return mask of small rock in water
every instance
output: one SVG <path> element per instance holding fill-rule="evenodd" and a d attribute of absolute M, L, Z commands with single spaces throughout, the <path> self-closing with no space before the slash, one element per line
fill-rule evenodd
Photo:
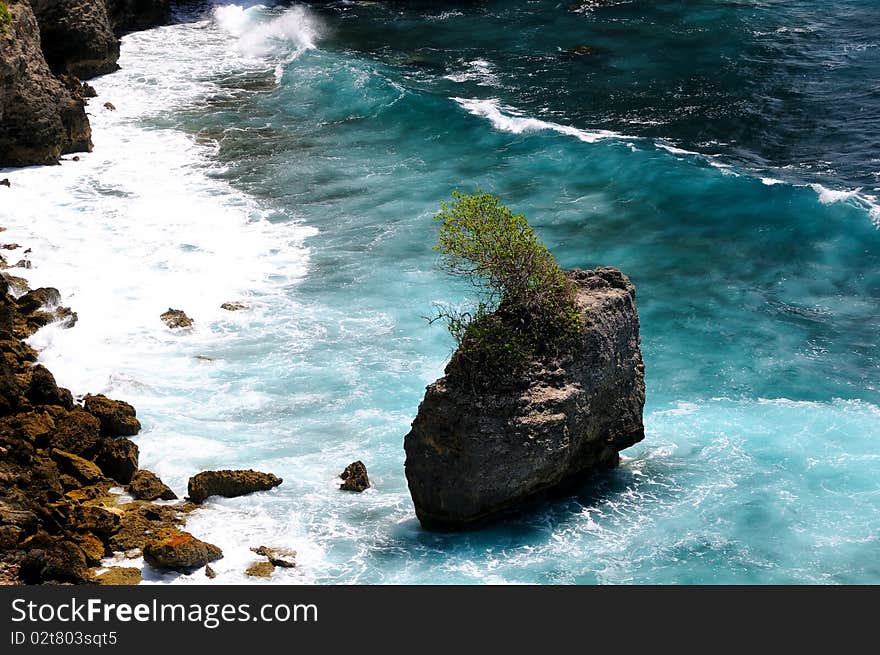
<path fill-rule="evenodd" d="M 209 566 L 211 565 L 206 565 L 205 568 L 205 574 L 207 578 L 212 579 L 216 578 L 217 577 L 217 573 Z"/>
<path fill-rule="evenodd" d="M 0 186 L 12 187 L 11 186 L 11 184 L 8 178 L 3 178 L 5 179 L 0 180 Z"/>
<path fill-rule="evenodd" d="M 104 108 L 110 111 L 115 111 L 116 107 L 110 102 L 105 102 L 103 106 L 104 106 Z"/>
<path fill-rule="evenodd" d="M 97 97 L 97 93 L 95 89 L 91 85 L 86 82 L 82 82 L 81 93 L 84 98 L 92 98 Z"/>
<path fill-rule="evenodd" d="M 221 305 L 221 309 L 229 311 L 236 311 L 243 310 L 249 308 L 245 304 L 238 302 L 226 302 Z"/>
<path fill-rule="evenodd" d="M 80 157 L 78 155 L 73 157 L 72 156 L 71 160 L 76 162 L 80 161 Z"/>
<path fill-rule="evenodd" d="M 246 575 L 254 577 L 269 577 L 275 571 L 275 567 L 271 562 L 263 561 L 251 565 L 245 572 Z"/>
<path fill-rule="evenodd" d="M 25 260 L 23 259 L 24 260 L 20 260 L 12 267 L 17 268 L 31 269 L 32 268 L 32 264 L 29 260 Z"/>
<path fill-rule="evenodd" d="M 183 310 L 169 308 L 167 311 L 160 315 L 161 320 L 171 329 L 186 328 L 191 328 L 195 322 L 191 318 L 187 316 Z"/>
<path fill-rule="evenodd" d="M 359 460 L 347 466 L 345 470 L 338 476 L 344 481 L 340 486 L 340 490 L 361 492 L 370 487 L 370 483 L 365 465 Z"/>
<path fill-rule="evenodd" d="M 267 557 L 269 561 L 272 565 L 284 568 L 292 568 L 296 566 L 296 551 L 279 548 L 273 548 L 265 546 L 261 546 L 256 548 L 252 547 L 250 550 L 255 553 Z"/>
<path fill-rule="evenodd" d="M 128 586 L 138 584 L 142 579 L 141 571 L 137 568 L 131 567 L 110 567 L 108 570 L 94 577 L 94 581 L 103 586 Z"/>
<path fill-rule="evenodd" d="M 12 250 L 20 248 L 19 244 L 15 243 L 9 243 L 11 244 L 6 244 L 0 245 L 0 248 L 7 250 Z"/>
<path fill-rule="evenodd" d="M 578 45 L 568 49 L 567 53 L 578 56 L 583 56 L 607 54 L 609 51 L 606 49 L 601 47 L 586 45 Z"/>
<path fill-rule="evenodd" d="M 188 484 L 188 495 L 190 500 L 195 503 L 201 503 L 210 496 L 215 495 L 227 497 L 235 497 L 259 491 L 265 491 L 281 484 L 283 479 L 270 473 L 265 473 L 252 470 L 219 470 L 217 471 L 204 471 L 190 478 Z"/>

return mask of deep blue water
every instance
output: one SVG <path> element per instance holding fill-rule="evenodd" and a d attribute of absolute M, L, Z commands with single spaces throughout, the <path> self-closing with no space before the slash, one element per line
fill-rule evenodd
<path fill-rule="evenodd" d="M 567 2 L 329 3 L 272 7 L 232 5 L 179 15 L 182 24 L 125 38 L 122 71 L 94 84 L 121 112 L 96 115 L 96 153 L 83 159 L 83 172 L 32 169 L 20 175 L 21 188 L 37 190 L 50 173 L 68 196 L 38 207 L 46 225 L 75 225 L 94 237 L 85 244 L 19 219 L 26 238 L 45 240 L 43 276 L 65 275 L 82 327 L 41 337 L 51 369 L 76 391 L 105 390 L 130 399 L 143 417 L 142 462 L 181 491 L 192 472 L 207 467 L 251 466 L 280 473 L 286 482 L 272 494 L 212 502 L 190 520 L 190 529 L 224 548 L 217 581 L 242 581 L 250 546 L 269 541 L 299 549 L 301 566 L 275 575 L 277 582 L 774 583 L 879 583 L 880 567 L 880 203 L 880 9 L 876 2 L 618 1 L 572 11 Z M 439 376 L 453 344 L 442 328 L 424 322 L 433 301 L 460 302 L 468 290 L 437 270 L 432 215 L 453 189 L 491 191 L 528 219 L 565 267 L 617 266 L 636 283 L 647 372 L 646 441 L 627 451 L 623 466 L 572 495 L 471 534 L 443 535 L 422 531 L 415 520 L 404 479 L 402 441 L 428 382 Z M 365 460 L 376 487 L 356 497 L 335 492 L 334 476 L 353 459 Z M 198 315 L 195 335 L 170 338 L 155 318 L 171 301 Z M 99 249 L 140 259 L 137 277 L 90 265 Z M 215 309 L 234 293 L 255 309 L 233 317 Z M 109 325 L 100 319 L 108 292 L 126 309 Z M 80 352 L 97 343 L 105 354 L 98 365 Z"/>

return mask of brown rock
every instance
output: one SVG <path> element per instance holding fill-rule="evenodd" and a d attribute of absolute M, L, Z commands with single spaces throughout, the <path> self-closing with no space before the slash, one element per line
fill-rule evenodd
<path fill-rule="evenodd" d="M 111 567 L 106 571 L 94 576 L 93 580 L 98 584 L 104 586 L 129 586 L 136 585 L 142 581 L 142 573 L 138 568 L 132 567 Z"/>
<path fill-rule="evenodd" d="M 275 566 L 270 562 L 266 561 L 262 561 L 253 564 L 246 569 L 245 574 L 252 577 L 269 577 L 274 572 Z"/>
<path fill-rule="evenodd" d="M 170 329 L 187 329 L 193 327 L 194 321 L 190 318 L 181 310 L 168 308 L 168 311 L 160 315 L 160 317 Z"/>
<path fill-rule="evenodd" d="M 35 405 L 57 405 L 69 410 L 73 408 L 73 399 L 70 390 L 59 388 L 51 372 L 42 365 L 38 364 L 33 366 L 27 393 L 28 400 Z"/>
<path fill-rule="evenodd" d="M 103 106 L 106 109 L 110 111 L 115 111 L 116 109 L 115 105 L 114 105 L 110 102 L 105 102 Z"/>
<path fill-rule="evenodd" d="M 29 549 L 21 562 L 19 572 L 21 579 L 27 583 L 32 584 L 43 582 L 60 582 L 81 583 L 87 581 L 89 575 L 85 557 L 81 548 L 72 542 L 58 537 L 51 537 L 43 533 L 35 538 L 30 539 L 27 544 Z"/>
<path fill-rule="evenodd" d="M 208 496 L 216 495 L 227 497 L 235 497 L 258 491 L 265 491 L 281 484 L 282 479 L 272 474 L 259 472 L 252 470 L 221 470 L 202 472 L 190 478 L 188 485 L 188 493 L 190 501 L 201 504 Z"/>
<path fill-rule="evenodd" d="M 2 525 L 0 528 L 0 550 L 10 550 L 14 549 L 24 534 L 24 530 L 22 528 L 12 525 Z"/>
<path fill-rule="evenodd" d="M 275 566 L 285 568 L 292 568 L 296 566 L 296 551 L 287 549 L 267 547 L 268 546 L 262 546 L 249 549 L 255 553 L 267 557 L 270 563 Z"/>
<path fill-rule="evenodd" d="M 89 394 L 84 397 L 84 410 L 96 417 L 100 422 L 101 434 L 105 436 L 134 436 L 141 430 L 141 425 L 136 416 L 136 411 L 133 406 L 126 402 L 118 400 L 112 400 L 101 394 L 93 395 Z"/>
<path fill-rule="evenodd" d="M 101 540 L 91 533 L 85 533 L 77 536 L 75 540 L 78 546 L 82 549 L 87 561 L 88 565 L 98 565 L 106 553 L 106 548 Z"/>
<path fill-rule="evenodd" d="M 135 443 L 124 437 L 104 438 L 95 459 L 96 462 L 104 474 L 123 484 L 128 484 L 138 467 L 139 450 Z"/>
<path fill-rule="evenodd" d="M 359 460 L 347 466 L 345 470 L 338 476 L 344 481 L 340 486 L 341 490 L 357 492 L 361 492 L 370 487 L 370 483 L 365 465 Z"/>
<path fill-rule="evenodd" d="M 226 302 L 221 305 L 221 309 L 229 311 L 238 311 L 247 309 L 247 305 L 239 302 Z"/>
<path fill-rule="evenodd" d="M 55 448 L 87 458 L 93 456 L 98 449 L 100 438 L 100 423 L 94 416 L 78 408 L 74 408 L 72 411 L 59 414 L 55 419 L 55 430 L 50 439 L 50 445 Z"/>
<path fill-rule="evenodd" d="M 99 467 L 90 461 L 71 453 L 53 448 L 51 455 L 58 465 L 60 470 L 74 477 L 78 480 L 88 484 L 92 484 L 103 479 L 102 473 Z"/>
<path fill-rule="evenodd" d="M 129 485 L 129 493 L 135 498 L 141 500 L 150 501 L 158 499 L 167 500 L 172 500 L 177 499 L 176 494 L 168 487 L 154 474 L 147 470 L 141 469 L 134 474 Z"/>
<path fill-rule="evenodd" d="M 27 292 L 17 300 L 18 310 L 26 314 L 34 312 L 40 309 L 50 309 L 56 307 L 60 302 L 61 298 L 60 293 L 57 289 L 49 287 L 42 287 Z"/>
<path fill-rule="evenodd" d="M 177 506 L 162 506 L 142 501 L 134 501 L 123 506 L 120 525 L 116 532 L 109 538 L 109 544 L 113 550 L 125 552 L 144 548 L 149 542 L 157 539 L 169 530 L 176 530 L 176 526 L 182 522 L 181 516 Z"/>
<path fill-rule="evenodd" d="M 211 544 L 201 541 L 189 533 L 177 530 L 169 530 L 162 536 L 149 542 L 143 550 L 145 562 L 156 568 L 184 571 L 199 568 L 219 559 L 223 556 L 221 549 Z"/>
<path fill-rule="evenodd" d="M 205 574 L 209 579 L 213 579 L 217 577 L 217 575 L 215 571 L 209 566 L 211 565 L 206 565 L 205 570 Z"/>
<path fill-rule="evenodd" d="M 106 538 L 116 532 L 120 526 L 123 512 L 119 509 L 111 508 L 97 504 L 77 505 L 71 518 L 72 528 L 82 532 L 91 532 Z"/>

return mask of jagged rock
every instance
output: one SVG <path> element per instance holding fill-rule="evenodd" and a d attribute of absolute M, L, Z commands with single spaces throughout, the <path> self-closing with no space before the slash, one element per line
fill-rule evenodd
<path fill-rule="evenodd" d="M 105 0 L 30 0 L 40 28 L 42 49 L 49 67 L 57 74 L 67 73 L 84 79 L 118 70 L 119 41 L 112 31 Z"/>
<path fill-rule="evenodd" d="M 136 501 L 127 504 L 121 508 L 121 519 L 118 529 L 109 537 L 109 544 L 113 550 L 125 552 L 145 548 L 148 543 L 166 534 L 169 529 L 174 529 L 183 521 L 176 507 L 158 506 L 144 501 Z"/>
<path fill-rule="evenodd" d="M 103 106 L 103 107 L 109 111 L 116 111 L 116 107 L 110 102 L 105 102 Z"/>
<path fill-rule="evenodd" d="M 92 462 L 76 455 L 61 450 L 53 449 L 51 455 L 58 465 L 60 470 L 74 477 L 79 481 L 91 485 L 103 479 L 103 475 L 100 468 Z"/>
<path fill-rule="evenodd" d="M 0 550 L 10 550 L 15 548 L 24 533 L 22 528 L 12 525 L 0 525 Z"/>
<path fill-rule="evenodd" d="M 143 551 L 145 561 L 152 566 L 157 568 L 187 571 L 204 566 L 223 557 L 221 549 L 214 545 L 201 541 L 189 533 L 177 530 L 169 530 L 159 538 L 147 543 Z"/>
<path fill-rule="evenodd" d="M 96 504 L 81 504 L 76 506 L 71 517 L 71 527 L 81 532 L 91 532 L 102 537 L 106 538 L 115 533 L 120 528 L 123 513 L 120 509 Z"/>
<path fill-rule="evenodd" d="M 167 311 L 160 315 L 160 317 L 170 329 L 187 328 L 191 328 L 195 322 L 190 318 L 181 310 L 169 308 Z"/>
<path fill-rule="evenodd" d="M 73 398 L 70 390 L 59 388 L 51 372 L 42 365 L 38 364 L 33 367 L 27 393 L 28 400 L 35 405 L 57 405 L 69 410 L 73 408 Z"/>
<path fill-rule="evenodd" d="M 72 453 L 88 459 L 92 457 L 98 449 L 100 438 L 100 425 L 98 420 L 90 414 L 78 408 L 74 408 L 72 411 L 60 413 L 55 419 L 55 429 L 50 438 L 50 445 L 54 448 Z"/>
<path fill-rule="evenodd" d="M 7 178 L 2 178 L 4 179 L 0 179 L 0 186 L 4 186 L 8 188 L 11 187 L 11 183 L 9 179 Z"/>
<path fill-rule="evenodd" d="M 60 293 L 57 289 L 49 287 L 43 287 L 29 291 L 17 300 L 19 310 L 23 313 L 31 313 L 42 308 L 51 308 L 57 306 L 60 302 L 61 298 Z"/>
<path fill-rule="evenodd" d="M 216 578 L 217 577 L 217 573 L 209 566 L 211 565 L 206 565 L 205 570 L 205 574 L 207 578 L 212 579 Z"/>
<path fill-rule="evenodd" d="M 247 309 L 247 305 L 239 302 L 226 302 L 221 305 L 221 309 L 229 311 L 238 311 Z"/>
<path fill-rule="evenodd" d="M 266 561 L 262 561 L 253 564 L 246 569 L 245 574 L 252 577 L 270 577 L 276 567 L 270 562 Z"/>
<path fill-rule="evenodd" d="M 210 496 L 215 495 L 227 497 L 235 497 L 258 491 L 265 491 L 281 484 L 282 479 L 272 474 L 249 470 L 220 470 L 202 472 L 190 478 L 188 484 L 188 495 L 190 500 L 195 503 L 201 503 Z"/>
<path fill-rule="evenodd" d="M 168 487 L 154 474 L 147 470 L 141 469 L 134 474 L 129 485 L 129 492 L 135 499 L 150 501 L 158 499 L 167 500 L 172 500 L 177 499 L 177 495 Z"/>
<path fill-rule="evenodd" d="M 644 375 L 634 288 L 628 277 L 610 267 L 590 271 L 573 271 L 568 274 L 578 287 L 577 301 L 585 320 L 581 355 L 558 362 L 535 362 L 516 388 L 477 389 L 460 381 L 466 379 L 466 358 L 453 356 L 444 377 L 429 385 L 410 432 L 405 437 L 406 475 L 418 518 L 425 526 L 463 528 L 543 492 L 557 488 L 594 470 L 617 466 L 620 451 L 643 439 L 642 412 L 645 398 Z"/>
<path fill-rule="evenodd" d="M 102 541 L 92 533 L 87 532 L 77 536 L 76 541 L 77 545 L 81 548 L 89 565 L 98 565 L 106 554 L 106 549 Z"/>
<path fill-rule="evenodd" d="M 52 74 L 42 52 L 39 28 L 30 3 L 26 0 L 6 0 L 13 20 L 7 30 L 0 30 L 0 166 L 23 166 L 37 164 L 56 164 L 63 153 L 91 150 L 91 131 L 82 100 L 74 97 Z M 19 264 L 29 267 L 29 262 L 22 260 Z"/>
<path fill-rule="evenodd" d="M 88 570 L 84 553 L 75 543 L 42 533 L 30 538 L 21 544 L 22 549 L 27 546 L 28 550 L 20 565 L 19 574 L 22 580 L 31 584 L 43 582 L 59 582 L 82 583 L 88 579 Z"/>
<path fill-rule="evenodd" d="M 132 567 L 110 567 L 105 571 L 94 576 L 93 580 L 98 584 L 104 586 L 130 586 L 139 584 L 142 580 L 142 573 L 138 568 Z"/>
<path fill-rule="evenodd" d="M 139 449 L 135 443 L 124 437 L 117 438 L 105 438 L 95 458 L 96 462 L 105 475 L 123 484 L 128 484 L 138 467 Z"/>
<path fill-rule="evenodd" d="M 84 398 L 84 410 L 96 417 L 100 422 L 101 434 L 105 436 L 134 436 L 141 430 L 141 425 L 136 416 L 136 409 L 128 403 L 123 401 L 110 399 L 101 394 L 94 395 L 88 394 Z"/>
<path fill-rule="evenodd" d="M 347 466 L 343 472 L 339 476 L 343 481 L 340 486 L 340 490 L 357 492 L 361 492 L 370 487 L 370 483 L 365 465 L 359 460 Z"/>
<path fill-rule="evenodd" d="M 296 551 L 286 549 L 263 546 L 253 547 L 250 550 L 255 553 L 266 557 L 273 566 L 285 568 L 292 568 L 296 566 Z"/>

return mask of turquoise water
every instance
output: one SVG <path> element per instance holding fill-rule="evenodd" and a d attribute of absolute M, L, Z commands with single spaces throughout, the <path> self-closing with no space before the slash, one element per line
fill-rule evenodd
<path fill-rule="evenodd" d="M 74 331 L 46 330 L 34 339 L 53 372 L 76 392 L 105 391 L 133 401 L 143 419 L 142 462 L 181 492 L 188 476 L 203 468 L 252 466 L 284 476 L 285 483 L 270 494 L 212 501 L 189 521 L 189 530 L 225 549 L 216 582 L 243 582 L 251 545 L 270 542 L 300 551 L 300 568 L 277 572 L 271 581 L 334 583 L 880 583 L 880 359 L 876 345 L 880 321 L 880 39 L 875 2 L 623 2 L 571 12 L 566 3 L 522 2 L 210 6 L 178 16 L 181 24 L 125 37 L 121 71 L 94 83 L 119 112 L 94 111 L 96 151 L 75 165 L 10 172 L 19 205 L 3 219 L 12 234 L 35 244 L 33 280 L 62 287 L 81 319 Z M 488 189 L 526 216 L 565 267 L 618 266 L 636 282 L 647 374 L 646 441 L 627 451 L 622 466 L 572 495 L 474 533 L 447 535 L 422 531 L 415 519 L 404 479 L 402 442 L 427 384 L 441 374 L 452 344 L 442 328 L 424 322 L 433 302 L 460 302 L 468 291 L 437 270 L 432 215 L 453 190 Z M 338 493 L 334 476 L 355 458 L 366 462 L 375 488 L 358 496 Z M 156 317 L 169 306 L 181 306 L 198 321 L 193 335 L 169 335 Z M 239 298 L 253 306 L 249 312 L 225 314 L 218 303 Z M 197 574 L 154 581 L 205 583 Z M 584 43 L 598 52 L 580 57 L 567 51 Z"/>

